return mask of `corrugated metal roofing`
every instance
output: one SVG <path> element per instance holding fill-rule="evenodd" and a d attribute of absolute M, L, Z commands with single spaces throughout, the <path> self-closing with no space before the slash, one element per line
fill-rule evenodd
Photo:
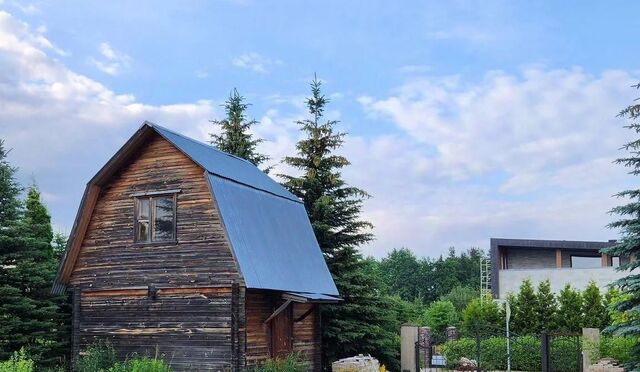
<path fill-rule="evenodd" d="M 303 204 L 288 198 L 280 197 L 219 176 L 215 174 L 209 174 L 209 181 L 237 261 L 248 288 L 255 288 L 338 296 L 338 292 L 317 242 Z"/>
<path fill-rule="evenodd" d="M 144 123 L 155 128 L 160 135 L 172 143 L 193 160 L 209 172 L 264 191 L 286 198 L 293 200 L 298 201 L 298 198 L 280 185 L 263 172 L 258 170 L 253 164 L 243 159 L 221 151 L 211 146 L 184 136 L 156 124 L 148 122 Z"/>
<path fill-rule="evenodd" d="M 318 293 L 291 292 L 285 292 L 285 295 L 289 295 L 293 298 L 302 298 L 311 302 L 338 302 L 342 300 L 335 296 L 326 295 Z"/>

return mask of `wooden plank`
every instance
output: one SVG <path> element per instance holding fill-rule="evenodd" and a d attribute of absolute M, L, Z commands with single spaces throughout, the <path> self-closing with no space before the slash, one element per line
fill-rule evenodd
<path fill-rule="evenodd" d="M 556 249 L 555 252 L 555 254 L 556 268 L 562 268 L 562 253 L 561 249 Z"/>
<path fill-rule="evenodd" d="M 293 301 L 291 300 L 287 300 L 274 311 L 274 312 L 262 323 L 267 324 L 279 314 L 287 308 Z"/>

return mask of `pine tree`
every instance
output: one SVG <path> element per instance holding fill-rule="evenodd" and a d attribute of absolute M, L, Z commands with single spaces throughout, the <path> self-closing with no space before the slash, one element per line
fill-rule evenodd
<path fill-rule="evenodd" d="M 566 332 L 578 332 L 583 326 L 582 302 L 582 297 L 580 293 L 572 288 L 568 283 L 561 291 L 558 298 L 558 305 L 559 305 L 556 317 L 556 323 L 559 330 Z"/>
<path fill-rule="evenodd" d="M 598 287 L 595 282 L 591 281 L 582 293 L 583 303 L 583 327 L 602 329 L 607 326 L 607 311 Z"/>
<path fill-rule="evenodd" d="M 245 97 L 241 96 L 236 89 L 233 89 L 223 107 L 225 108 L 226 118 L 221 120 L 210 120 L 211 123 L 221 128 L 221 134 L 210 134 L 211 139 L 210 143 L 223 151 L 245 159 L 257 166 L 258 166 L 269 160 L 268 156 L 258 153 L 256 148 L 263 140 L 254 138 L 250 131 L 251 127 L 259 123 L 255 119 L 251 120 L 247 119 L 245 112 L 249 106 L 245 101 Z"/>
<path fill-rule="evenodd" d="M 10 224 L 14 223 L 18 220 L 20 213 L 20 204 L 19 195 L 22 189 L 15 179 L 16 168 L 11 166 L 6 159 L 9 151 L 4 148 L 4 141 L 0 139 L 0 229 L 7 228 Z"/>
<path fill-rule="evenodd" d="M 516 333 L 521 335 L 536 334 L 536 319 L 537 299 L 531 281 L 527 279 L 522 282 L 520 289 L 514 299 L 514 306 L 512 308 L 512 316 L 511 320 L 512 330 Z"/>
<path fill-rule="evenodd" d="M 345 134 L 334 131 L 338 121 L 324 119 L 324 112 L 328 99 L 321 93 L 321 82 L 315 77 L 311 84 L 311 96 L 306 102 L 311 118 L 297 122 L 305 136 L 296 144 L 297 156 L 286 157 L 283 162 L 301 171 L 301 176 L 281 175 L 284 186 L 303 201 L 319 244 L 343 300 L 342 304 L 322 307 L 322 326 L 323 360 L 325 367 L 336 359 L 364 352 L 375 356 L 388 366 L 397 366 L 397 350 L 389 346 L 395 337 L 394 312 L 380 289 L 382 285 L 375 276 L 366 271 L 366 264 L 358 250 L 358 246 L 371 240 L 371 224 L 360 219 L 361 206 L 368 193 L 358 188 L 348 186 L 342 178 L 340 170 L 350 164 L 346 158 L 334 153 L 342 146 Z"/>
<path fill-rule="evenodd" d="M 552 292 L 549 280 L 544 280 L 538 286 L 536 296 L 536 304 L 535 308 L 536 318 L 536 327 L 535 331 L 538 333 L 542 332 L 555 330 L 556 326 L 555 323 L 555 319 L 557 308 L 557 304 L 555 296 Z"/>
<path fill-rule="evenodd" d="M 621 229 L 621 240 L 617 245 L 603 250 L 607 255 L 635 258 L 620 266 L 618 270 L 630 271 L 640 266 L 640 189 L 630 189 L 617 193 L 617 197 L 630 200 L 627 204 L 613 208 L 611 213 L 618 215 L 622 218 L 610 224 L 610 228 Z M 640 369 L 640 273 L 635 272 L 615 282 L 624 295 L 624 300 L 617 304 L 617 310 L 626 313 L 625 320 L 611 329 L 619 334 L 631 336 L 638 340 L 632 353 L 635 357 L 628 365 L 629 369 Z M 629 174 L 640 175 L 640 138 L 636 138 L 623 145 L 623 149 L 629 152 L 628 156 L 617 159 L 616 163 L 630 168 Z M 640 103 L 636 100 L 635 102 L 621 111 L 618 115 L 631 121 L 625 128 L 630 129 L 636 137 L 640 134 Z M 640 83 L 634 87 L 640 90 Z"/>
<path fill-rule="evenodd" d="M 68 308 L 65 297 L 58 297 L 50 295 L 50 289 L 57 267 L 57 261 L 51 245 L 52 234 L 49 214 L 40 200 L 39 193 L 33 185 L 28 191 L 25 210 L 18 208 L 19 203 L 14 203 L 16 210 L 8 214 L 20 217 L 8 223 L 0 232 L 0 318 L 0 360 L 6 359 L 15 351 L 25 347 L 31 357 L 35 359 L 40 367 L 51 366 L 67 359 L 69 330 L 68 325 Z M 12 177 L 0 180 L 1 188 L 7 189 L 7 183 L 17 185 L 16 180 Z M 15 193 L 14 198 L 19 198 Z"/>

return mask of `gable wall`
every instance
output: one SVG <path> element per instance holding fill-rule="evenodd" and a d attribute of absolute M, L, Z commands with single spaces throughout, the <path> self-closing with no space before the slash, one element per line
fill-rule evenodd
<path fill-rule="evenodd" d="M 203 170 L 160 136 L 154 135 L 143 148 L 136 159 L 132 160 L 108 184 L 103 186 L 89 223 L 69 284 L 83 288 L 103 289 L 150 285 L 163 286 L 229 285 L 240 278 L 230 248 L 226 242 L 219 214 L 214 208 L 211 195 L 203 175 Z M 133 243 L 134 231 L 134 200 L 131 196 L 135 191 L 182 189 L 177 198 L 177 243 L 153 244 L 137 244 Z"/>
<path fill-rule="evenodd" d="M 123 359 L 135 353 L 153 355 L 157 352 L 170 362 L 174 370 L 180 371 L 228 369 L 232 365 L 242 365 L 244 360 L 244 286 L 225 237 L 219 214 L 215 207 L 201 168 L 158 135 L 153 135 L 138 153 L 108 184 L 103 186 L 95 207 L 69 283 L 79 292 L 74 309 L 73 345 L 74 357 L 89 345 L 99 340 L 108 340 Z M 134 244 L 134 200 L 131 196 L 133 192 L 180 189 L 177 199 L 177 243 Z M 155 298 L 150 297 L 146 289 L 150 284 L 159 289 Z M 233 290 L 233 282 L 239 283 L 239 290 Z"/>

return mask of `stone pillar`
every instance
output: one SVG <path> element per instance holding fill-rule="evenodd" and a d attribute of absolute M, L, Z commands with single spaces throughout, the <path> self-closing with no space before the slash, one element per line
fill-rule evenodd
<path fill-rule="evenodd" d="M 422 348 L 422 360 L 425 367 L 429 366 L 431 359 L 431 346 L 433 342 L 432 332 L 430 327 L 419 327 L 419 342 Z"/>
<path fill-rule="evenodd" d="M 451 326 L 446 328 L 446 340 L 449 341 L 453 341 L 458 340 L 459 336 L 458 328 Z"/>
<path fill-rule="evenodd" d="M 416 343 L 418 340 L 418 327 L 410 325 L 403 325 L 401 328 L 401 371 L 403 372 L 407 371 L 412 372 L 420 372 L 415 370 L 416 362 L 415 355 L 415 351 Z"/>
<path fill-rule="evenodd" d="M 587 371 L 589 366 L 593 364 L 597 363 L 600 358 L 599 352 L 600 338 L 600 330 L 596 328 L 582 328 L 583 360 L 583 371 Z"/>

